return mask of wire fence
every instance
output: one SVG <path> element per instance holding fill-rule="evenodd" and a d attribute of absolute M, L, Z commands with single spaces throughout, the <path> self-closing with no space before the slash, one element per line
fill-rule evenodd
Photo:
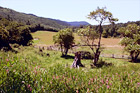
<path fill-rule="evenodd" d="M 128 55 L 120 54 L 114 54 L 116 53 L 112 54 L 107 54 L 103 53 L 99 56 L 102 57 L 114 58 L 121 59 L 130 59 L 132 58 Z M 33 47 L 38 48 L 44 50 L 48 50 L 61 51 L 59 46 L 57 45 L 52 45 L 50 46 L 35 46 Z M 77 52 L 78 46 L 73 47 L 72 49 L 70 49 L 68 53 L 73 54 Z"/>

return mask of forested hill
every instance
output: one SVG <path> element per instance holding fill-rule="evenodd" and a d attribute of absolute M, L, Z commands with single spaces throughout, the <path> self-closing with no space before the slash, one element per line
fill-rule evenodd
<path fill-rule="evenodd" d="M 103 33 L 103 37 L 107 37 L 105 38 L 110 37 L 116 37 L 120 36 L 120 35 L 117 30 L 121 27 L 125 27 L 130 24 L 138 24 L 136 25 L 140 26 L 140 21 L 131 21 L 130 23 L 130 21 L 126 23 L 119 23 L 112 25 L 105 25 L 103 26 L 104 30 Z"/>
<path fill-rule="evenodd" d="M 66 22 L 59 20 L 48 18 L 39 17 L 33 14 L 27 14 L 18 12 L 11 9 L 0 7 L 0 16 L 1 16 L 9 20 L 21 22 L 27 24 L 31 24 L 29 25 L 34 24 L 40 24 L 47 27 L 57 29 L 65 28 L 66 27 L 70 25 Z"/>

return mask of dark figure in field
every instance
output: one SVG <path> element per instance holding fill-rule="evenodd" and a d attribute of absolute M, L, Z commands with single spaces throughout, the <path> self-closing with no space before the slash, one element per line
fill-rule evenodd
<path fill-rule="evenodd" d="M 73 62 L 72 67 L 76 68 L 77 67 L 84 67 L 82 63 L 81 62 L 81 56 L 80 52 L 76 52 L 75 55 L 74 61 Z"/>

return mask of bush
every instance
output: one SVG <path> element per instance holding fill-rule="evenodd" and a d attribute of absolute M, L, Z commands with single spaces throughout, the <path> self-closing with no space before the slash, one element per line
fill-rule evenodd
<path fill-rule="evenodd" d="M 78 51 L 81 53 L 81 57 L 84 59 L 94 59 L 94 57 L 90 52 L 86 51 Z"/>

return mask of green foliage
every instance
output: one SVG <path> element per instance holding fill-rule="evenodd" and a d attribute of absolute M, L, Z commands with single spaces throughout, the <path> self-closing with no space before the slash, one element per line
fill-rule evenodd
<path fill-rule="evenodd" d="M 92 33 L 88 33 L 91 34 L 90 38 L 89 38 L 89 35 L 86 36 L 87 37 L 86 41 L 87 41 L 87 44 L 91 49 L 93 51 L 93 54 L 94 54 L 94 63 L 93 64 L 96 65 L 97 62 L 98 62 L 101 51 L 101 39 L 103 35 L 103 31 L 104 31 L 102 26 L 105 22 L 108 22 L 112 24 L 114 24 L 115 21 L 118 21 L 118 19 L 115 18 L 114 19 L 112 13 L 109 12 L 110 12 L 105 10 L 105 8 L 99 8 L 99 6 L 96 11 L 92 11 L 92 12 L 90 12 L 90 14 L 88 16 L 88 18 L 97 21 L 100 24 L 97 26 L 97 29 L 96 32 L 95 31 L 93 32 L 91 31 Z M 96 43 L 97 45 L 95 45 L 94 41 L 95 39 L 98 39 L 97 43 Z M 90 40 L 93 40 L 91 41 L 93 43 L 90 45 Z M 90 30 L 87 30 L 87 31 L 90 31 Z M 94 33 L 93 35 L 92 33 Z M 95 47 L 93 47 L 95 45 Z M 97 36 L 99 36 L 97 37 Z M 104 33 L 105 33 L 105 32 Z M 104 34 L 105 35 L 105 34 Z M 91 38 L 92 37 L 92 38 Z"/>
<path fill-rule="evenodd" d="M 7 30 L 2 26 L 0 26 L 0 49 L 4 47 L 9 47 L 7 48 L 11 47 L 9 45 L 8 38 L 9 34 Z"/>
<path fill-rule="evenodd" d="M 103 24 L 103 22 L 105 22 L 107 20 L 112 23 L 116 22 L 114 21 L 118 21 L 118 19 L 114 18 L 113 17 L 112 13 L 110 13 L 110 12 L 105 10 L 105 6 L 104 8 L 100 8 L 98 7 L 96 11 L 89 12 L 91 13 L 88 15 L 89 20 L 90 19 L 92 19 L 97 21 L 101 24 Z"/>
<path fill-rule="evenodd" d="M 1 40 L 0 45 L 0 49 L 4 47 L 7 47 L 7 49 L 11 49 L 10 45 L 8 44 L 14 44 L 14 43 L 25 46 L 28 45 L 30 45 L 33 38 L 32 37 L 30 33 L 29 27 L 21 23 L 16 22 L 12 21 L 8 21 L 7 19 L 1 18 L 0 21 L 0 42 Z"/>
<path fill-rule="evenodd" d="M 90 47 L 90 48 L 93 52 L 94 53 L 96 48 L 95 39 L 98 39 L 99 37 L 99 32 L 95 30 L 95 29 L 90 26 L 87 26 L 89 27 L 79 29 L 78 32 L 78 34 L 81 38 L 82 42 Z"/>
<path fill-rule="evenodd" d="M 114 93 L 121 92 L 126 92 L 139 93 L 140 89 L 140 83 L 139 78 L 140 72 L 139 67 L 140 69 L 140 64 L 136 64 L 127 62 L 126 60 L 118 59 L 107 58 L 103 58 L 106 62 L 110 62 L 114 65 L 110 66 L 104 66 L 101 68 L 97 68 L 91 69 L 86 67 L 91 64 L 88 62 L 92 60 L 83 60 L 83 62 L 81 63 L 87 64 L 85 68 L 81 68 L 77 69 L 69 68 L 72 63 L 73 59 L 64 59 L 60 57 L 60 53 L 59 52 L 51 51 L 44 51 L 44 53 L 50 52 L 50 57 L 42 56 L 36 52 L 40 50 L 32 48 L 22 47 L 21 46 L 22 51 L 17 54 L 16 54 L 9 52 L 5 52 L 7 53 L 0 52 L 0 92 L 26 92 L 30 93 L 31 92 L 48 93 L 52 92 L 52 93 L 56 92 L 63 93 L 71 92 L 69 93 L 81 92 L 79 93 L 93 92 L 97 93 L 97 92 L 101 93 L 116 92 Z M 100 64 L 107 64 L 102 61 L 102 59 L 99 63 Z"/>
<path fill-rule="evenodd" d="M 55 44 L 59 44 L 61 48 L 62 55 L 67 55 L 68 49 L 70 49 L 74 43 L 74 36 L 72 30 L 73 29 L 67 28 L 66 29 L 60 30 L 53 38 L 53 40 Z"/>
<path fill-rule="evenodd" d="M 140 51 L 140 26 L 137 26 L 137 24 L 131 24 L 126 27 L 123 27 L 118 30 L 118 31 L 123 37 L 122 41 L 120 42 L 122 46 L 125 46 L 124 50 L 128 52 L 129 53 L 130 53 L 131 58 L 133 62 L 136 62 L 137 60 L 138 55 L 139 57 Z"/>
<path fill-rule="evenodd" d="M 90 40 L 94 40 L 98 38 L 99 37 L 99 33 L 93 28 L 90 26 L 85 27 L 87 28 L 82 28 L 78 30 L 78 35 L 84 37 L 82 38 L 89 38 Z M 85 40 L 86 40 L 87 39 L 85 39 Z"/>

